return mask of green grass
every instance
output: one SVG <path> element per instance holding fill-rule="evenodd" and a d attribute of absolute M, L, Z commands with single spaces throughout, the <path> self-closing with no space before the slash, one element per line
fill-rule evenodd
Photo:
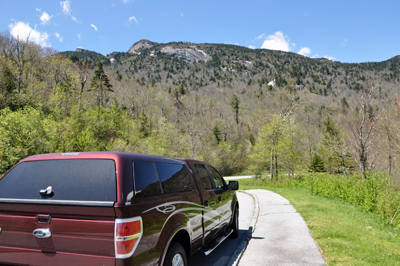
<path fill-rule="evenodd" d="M 275 192 L 288 199 L 293 206 L 301 215 L 307 224 L 313 236 L 321 250 L 326 260 L 328 265 L 400 265 L 400 231 L 384 222 L 372 213 L 367 212 L 362 209 L 340 201 L 326 198 L 321 196 L 312 195 L 309 190 L 302 188 L 288 188 L 266 187 L 262 181 L 256 181 L 243 179 L 238 181 L 240 189 L 267 189 Z"/>

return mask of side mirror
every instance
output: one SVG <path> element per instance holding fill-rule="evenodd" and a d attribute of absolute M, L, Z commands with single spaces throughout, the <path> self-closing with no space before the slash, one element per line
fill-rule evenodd
<path fill-rule="evenodd" d="M 229 185 L 228 185 L 230 190 L 237 190 L 239 189 L 239 185 L 238 181 L 229 181 Z"/>

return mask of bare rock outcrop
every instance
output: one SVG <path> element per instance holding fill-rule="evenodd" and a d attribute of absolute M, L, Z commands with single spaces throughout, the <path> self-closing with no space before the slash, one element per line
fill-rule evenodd
<path fill-rule="evenodd" d="M 148 40 L 140 40 L 131 46 L 129 50 L 126 52 L 134 54 L 139 54 L 143 51 L 149 49 L 154 46 L 154 43 Z"/>
<path fill-rule="evenodd" d="M 203 51 L 193 46 L 191 48 L 175 49 L 170 46 L 165 46 L 167 47 L 162 48 L 160 52 L 169 55 L 169 56 L 178 58 L 186 61 L 191 63 L 194 62 L 204 61 L 206 62 L 211 59 L 211 56 L 210 56 Z"/>

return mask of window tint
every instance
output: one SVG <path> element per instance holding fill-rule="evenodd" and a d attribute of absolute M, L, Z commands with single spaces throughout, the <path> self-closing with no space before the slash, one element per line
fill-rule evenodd
<path fill-rule="evenodd" d="M 209 166 L 209 168 L 211 172 L 215 185 L 216 189 L 222 189 L 224 184 L 222 180 L 222 178 L 218 172 L 212 167 Z"/>
<path fill-rule="evenodd" d="M 193 188 L 191 177 L 187 168 L 185 165 L 178 164 L 156 163 L 157 168 L 161 181 L 164 194 L 179 192 L 192 190 Z"/>
<path fill-rule="evenodd" d="M 204 165 L 202 164 L 195 164 L 194 167 L 196 171 L 202 185 L 205 190 L 210 190 L 212 189 L 212 185 L 210 179 L 208 175 L 208 173 Z"/>
<path fill-rule="evenodd" d="M 24 162 L 18 165 L 0 180 L 0 198 L 15 199 L 38 200 L 47 200 L 50 202 L 53 200 L 95 201 L 116 201 L 116 172 L 114 160 L 82 159 L 69 159 L 67 160 L 53 160 Z M 42 196 L 39 190 L 45 190 L 51 186 L 51 196 Z"/>
<path fill-rule="evenodd" d="M 146 197 L 158 195 L 162 194 L 162 192 L 159 179 L 155 165 L 153 162 L 135 161 L 133 165 L 134 169 L 134 173 L 135 193 L 136 197 Z"/>

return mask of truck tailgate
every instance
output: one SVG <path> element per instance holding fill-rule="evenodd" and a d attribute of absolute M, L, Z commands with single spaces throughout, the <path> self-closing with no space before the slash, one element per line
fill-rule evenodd
<path fill-rule="evenodd" d="M 114 246 L 114 230 L 115 216 L 113 207 L 87 207 L 83 206 L 31 205 L 0 203 L 0 262 L 5 263 L 14 263 L 30 265 L 115 265 Z M 41 231 L 47 230 L 52 234 L 48 238 L 40 233 L 35 236 L 33 232 L 38 229 Z"/>

